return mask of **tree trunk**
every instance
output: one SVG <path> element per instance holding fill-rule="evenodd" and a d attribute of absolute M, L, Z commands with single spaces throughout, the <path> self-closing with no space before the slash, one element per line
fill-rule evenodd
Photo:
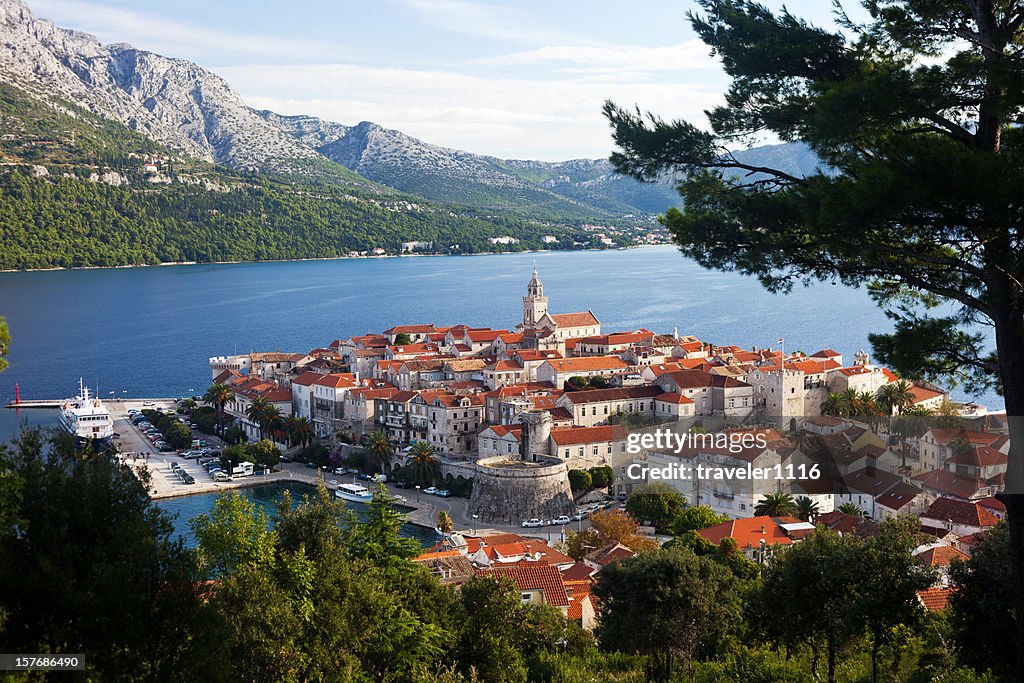
<path fill-rule="evenodd" d="M 880 634 L 876 631 L 872 633 L 871 662 L 871 679 L 872 683 L 877 683 L 878 679 L 878 669 L 877 664 L 880 645 Z"/>
<path fill-rule="evenodd" d="M 1007 520 L 1010 537 L 1010 556 L 1014 601 L 1012 606 L 1016 614 L 1016 666 L 1012 681 L 1024 683 L 1024 352 L 1024 306 L 1017 297 L 1013 287 L 1001 282 L 1002 287 L 989 287 L 994 303 L 1005 316 L 995 316 L 996 343 L 1008 424 L 1010 444 L 1004 491 L 996 496 L 1007 507 Z"/>
<path fill-rule="evenodd" d="M 828 635 L 827 646 L 828 683 L 836 683 L 836 650 L 833 637 L 830 633 L 829 637 Z"/>

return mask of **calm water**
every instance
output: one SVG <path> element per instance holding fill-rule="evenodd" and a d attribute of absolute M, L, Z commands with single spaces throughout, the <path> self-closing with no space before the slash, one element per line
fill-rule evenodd
<path fill-rule="evenodd" d="M 891 329 L 890 323 L 862 291 L 826 284 L 797 289 L 787 297 L 767 294 L 753 278 L 704 270 L 668 247 L 622 251 L 549 253 L 463 257 L 433 257 L 182 266 L 0 274 L 0 314 L 7 317 L 12 333 L 11 367 L 0 376 L 0 402 L 13 398 L 15 383 L 20 383 L 22 398 L 59 398 L 73 394 L 80 375 L 103 396 L 176 396 L 204 390 L 210 382 L 207 357 L 256 350 L 306 351 L 340 337 L 384 329 L 396 323 L 467 323 L 479 326 L 512 327 L 521 319 L 521 300 L 535 259 L 554 313 L 593 309 L 607 332 L 645 327 L 661 332 L 678 330 L 716 343 L 767 346 L 784 336 L 787 350 L 815 351 L 828 346 L 850 356 L 859 348 L 868 348 L 867 333 Z M 19 418 L 12 411 L 0 410 L 0 436 L 12 434 Z M 978 398 L 991 408 L 1003 405 L 996 396 L 984 395 Z M 52 416 L 24 410 L 35 420 L 52 421 Z"/>
<path fill-rule="evenodd" d="M 190 547 L 197 543 L 187 522 L 200 514 L 210 512 L 218 493 L 205 493 L 157 501 L 155 505 L 174 516 L 174 528 Z M 258 509 L 262 510 L 272 517 L 276 516 L 276 509 L 284 491 L 290 488 L 295 503 L 299 502 L 305 494 L 315 495 L 315 488 L 304 484 L 279 482 L 259 486 L 237 489 L 239 493 L 254 503 Z M 425 548 L 439 540 L 433 531 L 412 525 L 404 525 L 400 535 L 417 539 Z M 364 512 L 366 507 L 357 503 L 346 503 L 349 509 L 353 509 L 358 516 Z"/>

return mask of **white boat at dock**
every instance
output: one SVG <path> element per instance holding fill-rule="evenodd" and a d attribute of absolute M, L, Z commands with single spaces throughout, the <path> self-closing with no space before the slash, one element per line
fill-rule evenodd
<path fill-rule="evenodd" d="M 110 441 L 114 434 L 113 420 L 108 410 L 98 398 L 90 396 L 89 390 L 80 377 L 80 386 L 78 396 L 64 400 L 60 406 L 59 415 L 59 420 L 61 427 L 71 434 L 75 436 L 82 442 L 90 442 L 94 444 L 104 444 Z"/>
<path fill-rule="evenodd" d="M 354 483 L 348 483 L 339 485 L 335 492 L 335 496 L 351 502 L 366 503 L 370 503 L 373 499 L 373 493 L 364 486 Z"/>

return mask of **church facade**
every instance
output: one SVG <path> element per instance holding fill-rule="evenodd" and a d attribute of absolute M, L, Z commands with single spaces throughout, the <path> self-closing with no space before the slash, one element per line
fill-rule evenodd
<path fill-rule="evenodd" d="M 549 337 L 560 343 L 567 339 L 600 335 L 602 325 L 592 311 L 558 314 L 551 313 L 548 308 L 548 299 L 544 294 L 543 285 L 535 266 L 527 289 L 527 294 L 523 298 L 523 316 L 522 323 L 516 327 L 520 332 L 532 332 L 536 338 Z"/>

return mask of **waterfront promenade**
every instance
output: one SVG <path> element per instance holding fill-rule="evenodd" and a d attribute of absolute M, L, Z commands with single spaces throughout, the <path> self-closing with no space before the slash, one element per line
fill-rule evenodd
<path fill-rule="evenodd" d="M 280 463 L 274 472 L 219 482 L 213 481 L 208 472 L 194 460 L 186 460 L 173 453 L 159 453 L 131 422 L 126 414 L 129 409 L 142 409 L 144 403 L 142 399 L 105 403 L 114 419 L 115 441 L 126 463 L 138 471 L 148 470 L 150 477 L 150 495 L 153 500 L 228 490 L 277 482 L 295 482 L 314 486 L 322 478 L 332 491 L 341 483 L 356 481 L 355 475 L 338 476 L 332 473 L 308 467 L 302 463 Z M 451 514 L 456 530 L 469 533 L 484 533 L 525 532 L 519 525 L 491 525 L 479 527 L 468 511 L 468 500 L 460 498 L 439 498 L 407 489 L 399 489 L 386 485 L 390 494 L 399 500 L 400 505 L 412 509 L 407 514 L 407 522 L 428 528 L 435 528 L 438 512 L 443 510 Z M 561 528 L 550 527 L 528 531 L 530 536 L 552 541 L 558 541 Z M 195 484 L 185 484 L 171 474 L 170 465 L 174 461 L 195 478 Z M 176 407 L 173 399 L 145 399 L 155 405 L 145 407 L 171 409 Z M 203 435 L 205 439 L 218 447 L 224 446 L 215 436 Z"/>

